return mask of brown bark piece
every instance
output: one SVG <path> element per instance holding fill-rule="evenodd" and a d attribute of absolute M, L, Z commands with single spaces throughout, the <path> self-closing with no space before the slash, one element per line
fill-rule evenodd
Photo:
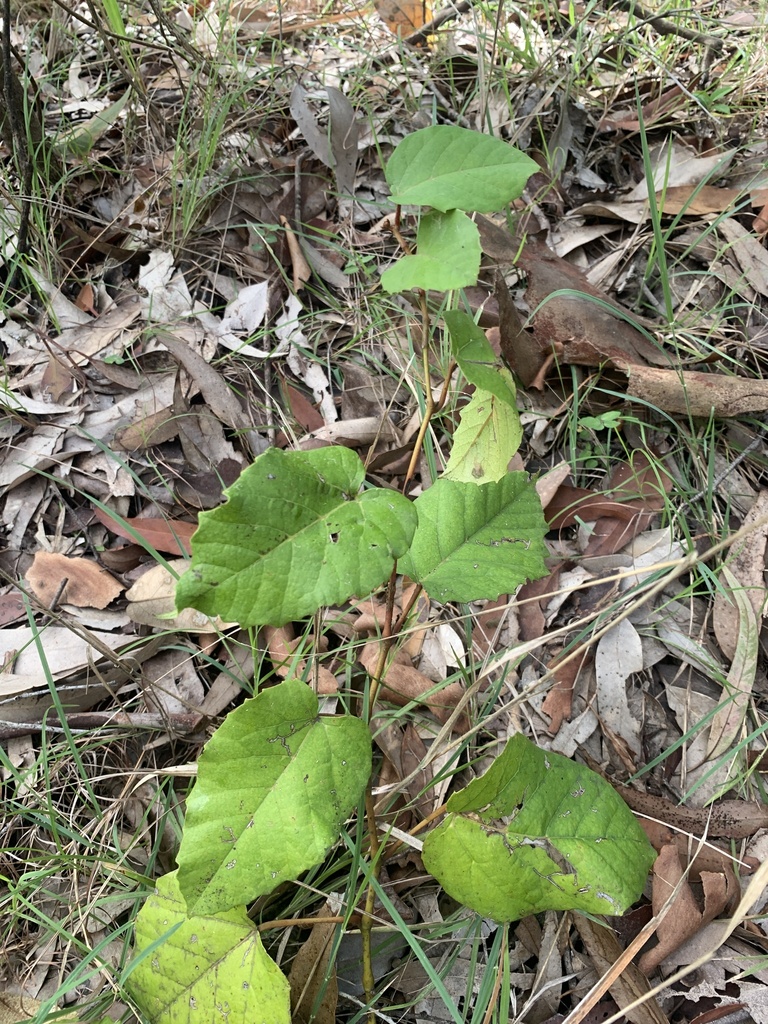
<path fill-rule="evenodd" d="M 768 409 L 768 381 L 750 379 L 691 370 L 681 371 L 635 365 L 625 367 L 629 377 L 628 395 L 650 404 L 666 412 L 704 418 L 713 415 L 718 418 L 728 418 Z"/>
<path fill-rule="evenodd" d="M 768 806 L 739 800 L 726 800 L 705 808 L 695 808 L 674 804 L 662 797 L 640 792 L 621 785 L 615 785 L 616 789 L 631 809 L 637 813 L 661 820 L 678 829 L 696 834 L 733 839 L 747 838 L 762 828 L 768 828 Z"/>

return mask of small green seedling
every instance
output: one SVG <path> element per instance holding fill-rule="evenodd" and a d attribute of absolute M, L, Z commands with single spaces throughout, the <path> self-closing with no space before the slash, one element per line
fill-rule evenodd
<path fill-rule="evenodd" d="M 484 334 L 466 313 L 451 307 L 443 318 L 453 357 L 475 392 L 462 414 L 445 472 L 413 502 L 391 490 L 367 486 L 360 457 L 345 448 L 263 453 L 229 489 L 225 505 L 201 515 L 192 543 L 192 563 L 177 585 L 177 604 L 250 627 L 288 623 L 379 589 L 398 569 L 443 603 L 492 599 L 546 573 L 545 521 L 536 490 L 526 474 L 506 470 L 522 436 L 513 376 L 499 364 Z M 150 1024 L 213 1019 L 291 1021 L 286 979 L 266 953 L 246 911 L 247 904 L 324 861 L 371 782 L 372 744 L 369 723 L 351 715 L 322 716 L 311 688 L 290 678 L 250 699 L 230 714 L 209 741 L 200 758 L 178 857 L 178 871 L 162 878 L 136 919 L 136 956 L 128 988 Z M 445 819 L 425 838 L 424 865 L 457 901 L 499 922 L 552 908 L 621 915 L 638 897 L 654 855 L 642 831 L 616 791 L 591 771 L 515 736 L 487 773 L 450 798 Z M 438 126 L 408 136 L 396 149 L 385 170 L 395 203 L 430 207 L 419 219 L 415 253 L 408 253 L 381 277 L 385 290 L 453 290 L 476 283 L 481 258 L 478 229 L 467 213 L 499 210 L 520 195 L 536 164 L 503 142 L 464 129 Z M 380 679 L 371 680 L 370 719 Z"/>

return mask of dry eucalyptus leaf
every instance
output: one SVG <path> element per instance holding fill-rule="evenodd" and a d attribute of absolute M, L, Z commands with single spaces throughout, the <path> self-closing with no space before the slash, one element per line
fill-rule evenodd
<path fill-rule="evenodd" d="M 111 575 L 94 561 L 83 558 L 71 558 L 61 554 L 42 551 L 35 555 L 32 564 L 24 576 L 35 596 L 48 608 L 56 602 L 69 604 L 78 607 L 104 608 L 122 592 L 123 588 Z"/>

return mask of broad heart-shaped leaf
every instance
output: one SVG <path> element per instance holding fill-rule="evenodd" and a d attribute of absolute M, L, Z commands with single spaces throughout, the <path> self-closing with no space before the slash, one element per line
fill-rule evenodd
<path fill-rule="evenodd" d="M 247 903 L 322 861 L 329 847 L 337 840 L 344 820 L 356 804 L 370 776 L 372 759 L 370 731 L 363 721 L 349 716 L 334 718 L 318 717 L 318 700 L 308 685 L 297 680 L 288 680 L 250 699 L 230 713 L 205 747 L 199 759 L 197 781 L 187 801 L 186 822 L 177 861 L 180 887 L 190 913 L 210 913 Z"/>
<path fill-rule="evenodd" d="M 199 526 L 191 541 L 192 565 L 177 584 L 176 597 L 178 610 L 188 607 L 246 626 L 266 624 L 278 626 L 311 614 L 321 606 L 341 603 L 353 595 L 367 596 L 390 575 L 394 561 L 408 549 L 418 517 L 411 502 L 395 491 L 379 488 L 362 491 L 364 467 L 357 454 L 341 446 L 315 450 L 287 452 L 271 448 L 257 458 L 226 491 L 227 503 L 199 516 Z"/>
<path fill-rule="evenodd" d="M 497 398 L 495 394 L 478 389 L 461 412 L 461 420 L 454 434 L 450 455 L 444 474 L 447 479 L 477 484 L 501 480 L 507 473 L 509 461 L 518 449 L 522 436 L 522 428 L 517 408 Z"/>
<path fill-rule="evenodd" d="M 381 275 L 382 288 L 391 293 L 417 288 L 428 290 L 447 291 L 473 285 L 477 282 L 481 257 L 481 244 L 477 226 L 462 212 L 455 210 L 446 213 L 433 212 L 422 216 L 417 234 L 417 254 L 403 257 Z"/>
<path fill-rule="evenodd" d="M 527 180 L 539 167 L 533 160 L 503 141 L 471 130 L 455 126 L 432 126 L 409 135 L 396 147 L 386 166 L 385 174 L 392 193 L 392 201 L 399 205 L 428 205 L 444 212 L 453 209 L 486 213 L 497 211 L 522 194 Z"/>
<path fill-rule="evenodd" d="M 128 991 L 140 1008 L 147 1024 L 195 1024 L 217 1020 L 244 1021 L 267 1021 L 271 1024 L 291 1024 L 289 982 L 265 951 L 258 933 L 243 907 L 208 916 L 187 917 L 175 872 L 158 879 L 155 894 L 149 897 L 137 916 L 135 926 L 135 955 L 146 954 L 130 975 L 127 984 Z"/>
<path fill-rule="evenodd" d="M 468 602 L 485 598 L 494 600 L 502 593 L 510 593 L 526 580 L 546 575 L 544 560 L 548 553 L 542 539 L 548 530 L 535 488 L 524 472 L 506 473 L 501 480 L 480 485 L 443 478 L 438 480 L 416 500 L 419 522 L 410 550 L 397 565 L 399 570 L 424 586 L 430 596 L 441 601 Z"/>
<path fill-rule="evenodd" d="M 455 310 L 444 313 L 444 321 L 448 329 L 453 354 L 462 372 L 469 382 L 491 393 L 516 408 L 516 391 L 513 378 L 509 370 L 501 366 L 483 331 L 467 313 Z"/>
<path fill-rule="evenodd" d="M 448 799 L 446 819 L 424 840 L 423 859 L 426 867 L 454 899 L 501 923 L 548 910 L 574 910 L 620 916 L 639 897 L 656 854 L 626 804 L 608 783 L 587 768 L 557 754 L 544 752 L 518 733 L 487 773 Z"/>

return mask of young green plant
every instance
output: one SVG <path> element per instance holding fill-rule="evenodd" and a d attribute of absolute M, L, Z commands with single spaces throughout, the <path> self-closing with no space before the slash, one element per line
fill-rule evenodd
<path fill-rule="evenodd" d="M 546 524 L 535 488 L 525 473 L 506 470 L 522 438 L 513 378 L 497 361 L 484 334 L 467 314 L 453 307 L 443 316 L 454 359 L 476 392 L 464 410 L 445 472 L 414 501 L 390 489 L 366 486 L 364 465 L 355 453 L 341 446 L 308 451 L 267 450 L 228 488 L 226 504 L 201 516 L 192 543 L 192 563 L 177 585 L 176 603 L 248 627 L 279 626 L 379 589 L 399 570 L 443 603 L 492 599 L 546 573 Z M 372 744 L 369 723 L 351 715 L 320 716 L 317 697 L 305 683 L 289 679 L 256 695 L 231 713 L 205 746 L 191 794 L 175 872 L 163 878 L 137 918 L 135 966 L 128 982 L 131 995 L 152 1024 L 165 1024 L 183 1014 L 208 1019 L 224 1004 L 235 1018 L 290 1022 L 288 982 L 266 953 L 246 906 L 324 861 L 371 782 Z M 599 776 L 561 756 L 545 753 L 519 734 L 486 774 L 450 798 L 444 821 L 426 837 L 424 864 L 455 900 L 502 923 L 552 908 L 620 914 L 638 898 L 654 853 L 622 799 Z M 479 234 L 467 212 L 499 210 L 520 194 L 535 164 L 501 141 L 459 128 L 432 127 L 405 139 L 388 162 L 387 175 L 395 202 L 431 206 L 419 222 L 415 253 L 408 253 L 381 277 L 385 290 L 451 291 L 476 283 L 480 258 Z M 380 848 L 371 799 L 367 799 L 371 860 L 365 870 L 373 892 Z M 369 693 L 369 718 L 386 659 L 383 655 Z M 369 972 L 365 993 L 370 1004 L 374 988 Z"/>

